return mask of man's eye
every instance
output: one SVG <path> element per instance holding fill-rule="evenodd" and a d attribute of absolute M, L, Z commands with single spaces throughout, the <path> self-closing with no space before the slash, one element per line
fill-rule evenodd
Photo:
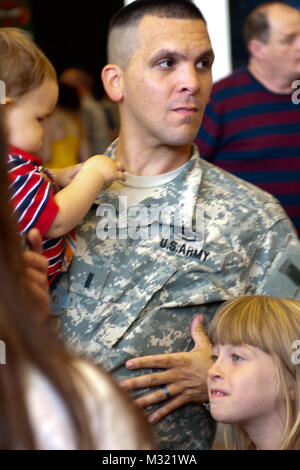
<path fill-rule="evenodd" d="M 174 65 L 174 61 L 170 59 L 166 59 L 166 60 L 161 61 L 159 64 L 160 67 L 165 68 L 170 68 Z"/>
<path fill-rule="evenodd" d="M 212 362 L 216 362 L 218 358 L 218 356 L 216 355 L 212 355 L 211 358 Z"/>
<path fill-rule="evenodd" d="M 211 61 L 208 59 L 203 59 L 197 62 L 197 68 L 200 69 L 209 68 L 211 64 Z"/>
<path fill-rule="evenodd" d="M 289 36 L 285 38 L 282 40 L 282 44 L 287 45 L 292 44 L 296 38 L 296 36 L 294 35 L 290 36 Z"/>

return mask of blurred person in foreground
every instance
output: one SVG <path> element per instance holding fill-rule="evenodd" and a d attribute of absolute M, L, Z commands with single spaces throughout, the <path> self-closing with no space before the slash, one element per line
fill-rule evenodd
<path fill-rule="evenodd" d="M 33 249 L 22 253 L 21 244 L 12 210 L 10 206 L 7 173 L 6 148 L 3 132 L 1 108 L 0 111 L 0 301 L 0 323 L 1 341 L 5 344 L 6 356 L 0 370 L 0 416 L 0 450 L 13 449 L 69 450 L 76 449 L 153 449 L 152 439 L 145 421 L 125 395 L 107 374 L 98 368 L 71 356 L 57 337 L 51 334 L 45 323 L 49 314 L 49 300 L 47 276 L 47 260 L 38 253 L 41 249 L 41 239 L 36 228 L 28 233 L 28 241 Z"/>

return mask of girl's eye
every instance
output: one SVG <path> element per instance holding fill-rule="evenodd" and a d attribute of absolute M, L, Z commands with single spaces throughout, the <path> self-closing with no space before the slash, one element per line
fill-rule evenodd
<path fill-rule="evenodd" d="M 240 356 L 236 354 L 233 354 L 232 357 L 234 361 L 240 361 L 244 359 Z"/>
<path fill-rule="evenodd" d="M 212 362 L 216 362 L 218 358 L 218 356 L 216 355 L 212 355 L 211 358 Z"/>

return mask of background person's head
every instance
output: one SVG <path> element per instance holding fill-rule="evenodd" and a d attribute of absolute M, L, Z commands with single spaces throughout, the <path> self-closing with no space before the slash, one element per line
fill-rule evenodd
<path fill-rule="evenodd" d="M 78 92 L 76 88 L 65 83 L 61 83 L 60 85 L 59 83 L 59 93 L 57 105 L 65 110 L 70 111 L 76 111 L 80 110 L 80 97 Z"/>
<path fill-rule="evenodd" d="M 21 32 L 13 28 L 0 28 L 0 78 L 6 85 L 6 95 L 5 115 L 8 131 L 8 139 L 10 144 L 32 153 L 38 150 L 42 142 L 43 130 L 41 123 L 53 110 L 56 104 L 58 92 L 57 81 L 55 69 L 40 49 Z"/>
<path fill-rule="evenodd" d="M 299 78 L 300 72 L 300 12 L 296 9 L 286 4 L 279 2 L 271 2 L 267 3 L 263 3 L 253 10 L 247 18 L 244 25 L 244 34 L 245 40 L 250 56 L 250 61 L 256 61 L 269 74 L 277 74 L 284 77 L 291 81 Z"/>
<path fill-rule="evenodd" d="M 234 448 L 245 449 L 252 445 L 243 427 L 252 419 L 252 425 L 257 411 L 261 421 L 263 413 L 274 410 L 278 413 L 283 410 L 282 422 L 286 421 L 282 443 L 282 449 L 299 448 L 300 442 L 300 365 L 294 359 L 294 342 L 300 339 L 300 302 L 294 300 L 255 295 L 240 297 L 226 303 L 218 312 L 211 323 L 208 335 L 213 347 L 213 354 L 218 362 L 218 355 L 223 347 L 230 345 L 235 356 L 239 356 L 239 350 L 234 348 L 250 346 L 255 354 L 259 353 L 262 358 L 252 371 L 252 377 L 244 375 L 243 368 L 250 367 L 253 356 L 240 358 L 242 362 L 238 362 L 236 357 L 235 369 L 237 377 L 235 383 L 232 375 L 229 383 L 225 372 L 216 361 L 209 372 L 209 389 L 221 387 L 220 382 L 224 381 L 231 390 L 229 394 L 228 402 L 225 409 L 222 404 L 211 407 L 212 414 L 216 419 L 226 423 L 235 424 L 231 427 Z M 257 386 L 256 407 L 252 405 L 246 395 Z M 235 406 L 236 410 L 230 410 L 230 403 L 236 391 L 240 394 Z M 256 375 L 262 374 L 261 380 L 255 385 Z M 264 362 L 268 364 L 269 371 L 263 370 Z M 244 393 L 241 387 L 244 381 Z M 273 373 L 273 384 L 271 377 Z"/>
<path fill-rule="evenodd" d="M 139 0 L 130 4 L 115 15 L 110 23 L 108 39 L 108 59 L 110 63 L 102 70 L 102 77 L 105 89 L 109 97 L 120 104 L 121 132 L 126 127 L 139 138 L 154 145 L 161 143 L 172 146 L 186 146 L 192 142 L 198 131 L 209 96 L 212 82 L 211 72 L 213 53 L 205 21 L 201 13 L 193 3 L 181 0 L 166 1 L 152 0 Z"/>
<path fill-rule="evenodd" d="M 80 96 L 86 96 L 93 95 L 94 89 L 94 81 L 92 76 L 86 71 L 82 69 L 76 68 L 68 68 L 63 71 L 59 78 L 59 82 L 63 85 L 65 84 L 76 88 Z"/>

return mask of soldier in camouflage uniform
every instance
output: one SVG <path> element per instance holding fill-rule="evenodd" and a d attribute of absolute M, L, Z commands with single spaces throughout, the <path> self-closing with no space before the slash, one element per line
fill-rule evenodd
<path fill-rule="evenodd" d="M 299 253 L 299 245 L 291 223 L 277 201 L 271 196 L 202 160 L 191 143 L 196 136 L 211 89 L 212 51 L 204 20 L 196 7 L 181 0 L 170 2 L 153 0 L 135 2 L 124 8 L 114 22 L 110 33 L 109 54 L 110 64 L 103 69 L 103 80 L 108 96 L 119 102 L 121 122 L 120 138 L 108 149 L 108 155 L 118 157 L 130 171 L 126 183 L 115 183 L 101 193 L 77 232 L 78 248 L 69 272 L 62 279 L 53 295 L 54 312 L 59 315 L 62 332 L 71 346 L 112 372 L 128 391 L 134 389 L 140 406 L 146 406 L 153 419 L 158 446 L 162 449 L 209 449 L 214 438 L 215 424 L 201 402 L 207 400 L 206 377 L 210 362 L 210 346 L 201 335 L 201 324 L 197 314 L 202 311 L 207 325 L 221 303 L 241 294 L 264 293 L 269 286 L 276 286 L 276 278 L 271 277 L 283 259 L 286 267 L 290 256 L 294 257 L 284 275 L 290 281 L 285 284 L 290 296 L 296 296 Z M 136 19 L 134 25 L 127 21 L 133 13 L 150 5 L 152 9 Z M 150 368 L 149 373 L 131 370 L 142 367 Z M 189 332 L 193 318 L 193 336 Z M 168 18 L 170 10 L 175 18 Z M 127 200 L 129 209 L 123 207 Z M 173 7 L 165 9 L 171 2 Z M 157 405 L 164 400 L 163 407 Z"/>

